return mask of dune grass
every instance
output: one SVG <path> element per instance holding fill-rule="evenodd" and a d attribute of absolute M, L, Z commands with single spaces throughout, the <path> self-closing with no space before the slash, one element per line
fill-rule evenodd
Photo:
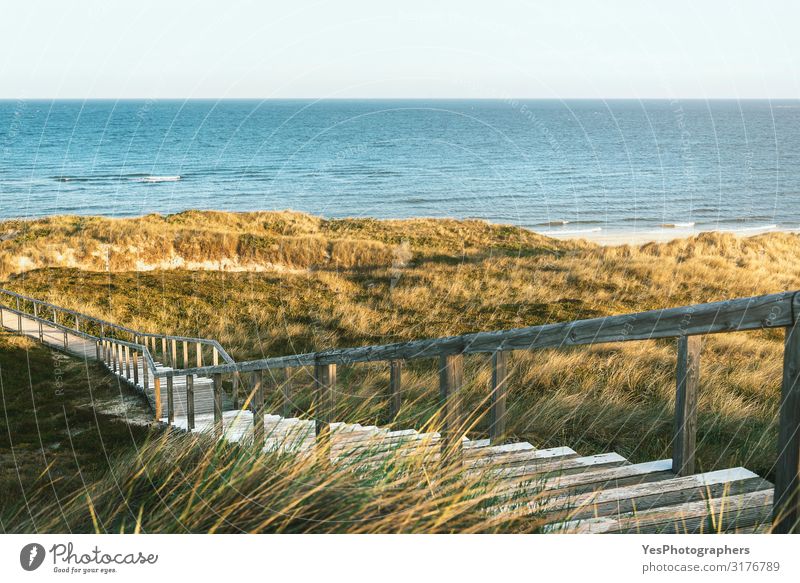
<path fill-rule="evenodd" d="M 62 217 L 1 224 L 0 269 L 6 276 L 5 287 L 144 330 L 217 338 L 237 360 L 317 350 L 523 326 L 800 289 L 800 236 L 776 233 L 742 239 L 729 234 L 705 234 L 669 243 L 604 248 L 587 242 L 552 240 L 521 229 L 472 221 L 417 219 L 406 221 L 326 220 L 297 213 L 223 213 L 194 211 L 165 217 L 154 215 L 136 219 Z M 584 455 L 614 450 L 635 462 L 669 457 L 674 393 L 675 343 L 667 340 L 513 354 L 511 366 L 510 436 L 542 447 L 568 445 Z M 773 331 L 708 336 L 703 346 L 698 433 L 699 469 L 706 470 L 742 465 L 770 479 L 773 475 L 783 334 Z M 437 382 L 434 362 L 418 361 L 404 367 L 404 406 L 396 420 L 388 419 L 385 393 L 389 372 L 379 364 L 339 367 L 338 419 L 421 428 L 437 408 Z M 466 357 L 466 410 L 472 412 L 472 435 L 485 434 L 489 368 L 485 356 Z M 310 373 L 301 369 L 293 372 L 294 405 L 298 414 L 309 405 Z M 271 380 L 270 407 L 277 411 L 279 376 Z"/>

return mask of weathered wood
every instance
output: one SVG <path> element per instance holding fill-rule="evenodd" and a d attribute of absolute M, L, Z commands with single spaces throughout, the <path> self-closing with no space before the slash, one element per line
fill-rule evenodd
<path fill-rule="evenodd" d="M 168 424 L 172 425 L 174 422 L 174 392 L 173 377 L 168 375 L 167 380 L 167 396 L 168 414 L 167 418 L 168 420 Z"/>
<path fill-rule="evenodd" d="M 161 336 L 161 355 L 164 363 L 168 365 L 169 364 L 167 344 L 167 340 L 166 336 Z"/>
<path fill-rule="evenodd" d="M 776 464 L 773 519 L 774 523 L 773 531 L 777 533 L 800 533 L 800 321 L 793 326 L 786 329 L 781 398 L 779 413 L 778 453 Z"/>
<path fill-rule="evenodd" d="M 143 356 L 142 370 L 143 372 L 143 387 L 146 392 L 149 388 L 149 370 L 148 363 L 147 359 Z"/>
<path fill-rule="evenodd" d="M 158 377 L 154 377 L 154 398 L 155 420 L 159 421 L 161 417 L 161 379 Z"/>
<path fill-rule="evenodd" d="M 700 373 L 701 336 L 685 336 L 678 339 L 677 347 L 676 388 L 676 398 L 673 437 L 673 472 L 679 476 L 685 476 L 693 474 L 695 470 L 698 392 Z"/>
<path fill-rule="evenodd" d="M 194 392 L 194 379 L 193 375 L 186 375 L 186 403 L 187 423 L 187 427 L 190 431 L 195 428 L 195 415 Z"/>
<path fill-rule="evenodd" d="M 508 386 L 508 366 L 509 352 L 505 351 L 497 351 L 492 356 L 491 399 L 490 421 L 489 436 L 492 444 L 499 444 L 506 438 L 506 417 Z"/>
<path fill-rule="evenodd" d="M 131 361 L 131 350 L 129 346 L 125 346 L 124 349 L 125 354 L 126 378 L 132 378 Z"/>
<path fill-rule="evenodd" d="M 215 346 L 213 347 L 212 348 L 212 360 L 213 366 L 218 366 L 219 364 L 219 354 L 218 350 Z"/>
<path fill-rule="evenodd" d="M 336 384 L 336 364 L 320 364 L 315 366 L 314 374 L 313 412 L 315 425 L 316 443 L 316 453 L 319 463 L 327 464 L 330 460 L 331 430 L 332 413 L 334 401 L 334 395 Z"/>
<path fill-rule="evenodd" d="M 316 433 L 318 436 L 327 431 L 327 426 L 332 420 L 332 411 L 334 403 L 334 395 L 336 384 L 336 365 L 330 364 L 325 365 L 316 365 L 314 375 L 315 387 L 314 396 L 313 411 L 315 422 Z"/>
<path fill-rule="evenodd" d="M 134 385 L 138 386 L 139 382 L 139 352 L 135 350 L 133 352 L 133 377 Z"/>
<path fill-rule="evenodd" d="M 492 353 L 502 350 L 526 350 L 675 337 L 789 326 L 792 322 L 791 304 L 794 291 L 784 293 L 669 309 L 492 332 L 483 332 L 459 336 L 385 345 L 331 350 L 222 365 L 214 369 L 219 372 L 247 371 L 321 364 L 345 364 L 438 357 L 442 353 Z"/>
<path fill-rule="evenodd" d="M 390 368 L 389 397 L 390 418 L 395 419 L 399 413 L 402 405 L 402 361 L 393 360 L 389 362 Z"/>
<path fill-rule="evenodd" d="M 461 452 L 461 434 L 463 430 L 463 421 L 461 415 L 461 402 L 462 398 L 461 391 L 463 383 L 463 354 L 441 354 L 439 364 L 440 412 L 443 460 Z"/>
<path fill-rule="evenodd" d="M 291 417 L 293 412 L 292 395 L 292 382 L 291 373 L 289 368 L 283 368 L 283 383 L 281 387 L 282 399 L 282 413 L 283 417 L 287 418 Z"/>
<path fill-rule="evenodd" d="M 202 345 L 199 341 L 196 344 L 196 357 L 197 367 L 203 367 Z"/>
<path fill-rule="evenodd" d="M 232 386 L 232 406 L 234 410 L 239 409 L 239 397 L 240 373 L 236 372 L 233 373 Z"/>
<path fill-rule="evenodd" d="M 177 368 L 177 341 L 173 338 L 171 341 L 171 360 L 170 360 L 172 368 Z"/>
<path fill-rule="evenodd" d="M 264 402 L 263 371 L 255 371 L 251 373 L 251 384 L 252 402 L 254 429 L 254 444 L 258 447 L 264 447 L 265 434 L 264 415 Z"/>
<path fill-rule="evenodd" d="M 188 341 L 184 340 L 183 339 L 182 344 L 183 363 L 182 361 L 183 368 L 189 368 L 189 360 Z"/>
<path fill-rule="evenodd" d="M 223 431 L 223 399 L 222 378 L 222 374 L 218 373 L 213 374 L 214 410 L 214 432 L 216 438 L 221 438 Z"/>

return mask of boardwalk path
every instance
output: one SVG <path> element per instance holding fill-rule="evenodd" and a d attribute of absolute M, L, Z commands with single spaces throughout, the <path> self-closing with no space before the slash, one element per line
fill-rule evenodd
<path fill-rule="evenodd" d="M 742 467 L 702 473 L 676 472 L 675 458 L 634 464 L 615 452 L 584 456 L 568 447 L 540 449 L 527 442 L 499 443 L 495 440 L 461 437 L 459 462 L 466 476 L 490 476 L 500 495 L 492 512 L 520 514 L 533 513 L 545 517 L 552 532 L 761 532 L 769 530 L 773 509 L 773 485 Z M 246 409 L 235 407 L 231 397 L 215 391 L 215 375 L 192 374 L 184 345 L 182 371 L 155 360 L 151 369 L 144 356 L 132 359 L 124 344 L 113 344 L 88 335 L 83 331 L 26 314 L 9 306 L 0 310 L 3 328 L 35 339 L 80 359 L 97 360 L 98 356 L 110 370 L 145 394 L 152 407 L 159 407 L 158 419 L 184 430 L 212 433 L 232 442 L 248 442 L 262 438 L 264 451 L 279 449 L 299 455 L 314 451 L 319 439 L 319 420 L 288 417 L 258 411 L 257 398 Z M 445 438 L 437 432 L 422 433 L 413 429 L 399 430 L 337 422 L 326 424 L 329 434 L 328 449 L 332 462 L 357 467 L 368 465 L 378 466 L 390 457 L 416 455 L 436 461 L 441 457 Z M 172 399 L 164 398 L 164 381 L 170 377 Z M 174 366 L 178 349 L 166 352 Z M 201 347 L 197 344 L 198 364 L 202 364 Z M 146 346 L 156 346 L 155 341 L 145 340 Z M 215 411 L 215 394 L 220 397 Z"/>

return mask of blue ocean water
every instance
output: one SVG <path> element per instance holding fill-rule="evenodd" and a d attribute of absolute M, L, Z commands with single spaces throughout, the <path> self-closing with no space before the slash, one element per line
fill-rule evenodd
<path fill-rule="evenodd" d="M 676 225 L 699 229 L 800 228 L 800 101 L 390 100 L 332 100 L 130 101 L 0 101 L 0 217 L 30 217 L 63 213 L 120 216 L 175 212 L 191 208 L 233 210 L 294 209 L 330 217 L 356 216 L 393 217 L 431 216 L 470 217 L 546 230 L 645 231 Z"/>

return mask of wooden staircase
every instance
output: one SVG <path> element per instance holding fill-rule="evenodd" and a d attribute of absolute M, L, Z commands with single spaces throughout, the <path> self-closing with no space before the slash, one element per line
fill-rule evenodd
<path fill-rule="evenodd" d="M 463 478 L 489 484 L 492 502 L 485 510 L 491 514 L 535 519 L 545 533 L 684 533 L 769 532 L 773 527 L 774 486 L 743 467 L 686 475 L 676 471 L 674 458 L 634 464 L 615 452 L 583 456 L 569 447 L 539 448 L 527 442 L 499 443 L 494 440 L 461 438 L 457 463 Z M 189 368 L 175 369 L 153 359 L 151 368 L 144 358 L 132 361 L 123 357 L 108 368 L 143 393 L 153 407 L 160 402 L 157 419 L 183 430 L 214 435 L 230 442 L 250 445 L 263 438 L 263 451 L 280 451 L 300 456 L 319 451 L 319 420 L 279 416 L 262 411 L 256 398 L 251 409 L 232 408 L 230 399 L 219 399 L 219 366 L 208 367 L 212 375 L 199 374 Z M 334 422 L 325 424 L 329 433 L 325 451 L 333 464 L 355 468 L 379 468 L 400 463 L 405 459 L 439 464 L 446 441 L 439 433 Z M 91 339 L 77 330 L 5 307 L 0 310 L 2 326 L 83 358 L 97 358 L 103 339 Z M 163 383 L 158 389 L 154 379 L 170 379 L 171 403 L 163 397 Z M 189 413 L 187 385 L 192 382 L 194 413 Z"/>

